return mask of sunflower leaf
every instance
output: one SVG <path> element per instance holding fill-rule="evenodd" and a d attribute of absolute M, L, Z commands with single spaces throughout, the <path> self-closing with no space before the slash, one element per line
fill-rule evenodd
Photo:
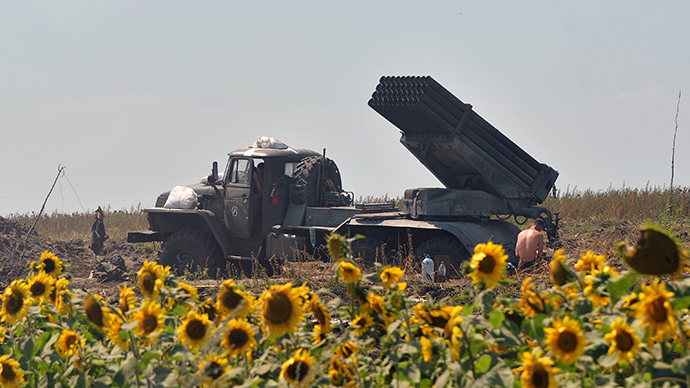
<path fill-rule="evenodd" d="M 505 316 L 501 311 L 497 310 L 493 310 L 490 314 L 488 320 L 494 328 L 496 328 L 500 327 L 505 319 Z"/>
<path fill-rule="evenodd" d="M 489 354 L 485 354 L 480 357 L 480 358 L 476 360 L 474 365 L 476 373 L 480 374 L 485 372 L 488 371 L 491 366 L 492 362 L 492 358 Z"/>
<path fill-rule="evenodd" d="M 623 295 L 627 294 L 637 279 L 643 275 L 632 269 L 624 275 L 614 280 L 610 280 L 607 285 L 611 300 L 611 304 L 615 304 Z"/>
<path fill-rule="evenodd" d="M 673 361 L 673 365 L 679 373 L 687 375 L 690 375 L 690 355 L 687 355 L 684 357 L 676 359 Z"/>

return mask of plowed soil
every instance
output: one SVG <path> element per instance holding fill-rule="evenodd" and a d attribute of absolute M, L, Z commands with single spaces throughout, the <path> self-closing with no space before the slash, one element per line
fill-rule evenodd
<path fill-rule="evenodd" d="M 46 251 L 52 252 L 64 261 L 68 272 L 71 276 L 71 282 L 73 287 L 86 289 L 91 292 L 98 292 L 116 288 L 115 284 L 120 282 L 102 282 L 93 276 L 92 272 L 100 260 L 111 254 L 118 254 L 124 258 L 129 273 L 135 274 L 147 256 L 132 245 L 125 242 L 107 240 L 100 255 L 96 256 L 88 247 L 89 242 L 82 240 L 58 241 L 39 236 L 35 231 L 28 233 L 29 228 L 13 220 L 0 217 L 0 291 L 8 286 L 12 281 L 26 276 L 29 272 L 29 262 L 38 261 L 42 253 Z"/>

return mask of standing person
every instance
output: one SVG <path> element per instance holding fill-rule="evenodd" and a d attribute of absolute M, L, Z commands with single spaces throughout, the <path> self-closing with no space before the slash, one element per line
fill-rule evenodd
<path fill-rule="evenodd" d="M 515 254 L 519 261 L 518 268 L 528 268 L 535 264 L 536 261 L 543 256 L 544 245 L 542 232 L 544 228 L 544 223 L 542 219 L 538 218 L 539 219 L 534 219 L 531 227 L 519 233 L 516 245 Z"/>
<path fill-rule="evenodd" d="M 100 206 L 96 210 L 94 215 L 95 219 L 91 229 L 91 238 L 89 247 L 96 255 L 100 255 L 104 242 L 109 238 L 106 234 L 104 223 L 104 213 Z"/>

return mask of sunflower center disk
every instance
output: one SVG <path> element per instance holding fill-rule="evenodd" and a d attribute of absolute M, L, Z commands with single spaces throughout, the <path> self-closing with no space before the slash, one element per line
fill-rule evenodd
<path fill-rule="evenodd" d="M 548 375 L 541 367 L 535 369 L 532 375 L 532 383 L 534 387 L 547 387 L 548 385 Z"/>
<path fill-rule="evenodd" d="M 564 332 L 559 335 L 558 340 L 558 348 L 567 353 L 574 351 L 577 346 L 577 337 L 574 333 L 568 332 Z"/>
<path fill-rule="evenodd" d="M 667 318 L 668 318 L 667 311 L 664 305 L 664 298 L 658 298 L 651 303 L 650 302 L 649 309 L 649 314 L 655 322 L 666 322 Z"/>
<path fill-rule="evenodd" d="M 228 336 L 228 340 L 232 348 L 240 348 L 246 344 L 248 340 L 247 333 L 243 330 L 238 329 L 234 329 L 229 332 Z"/>
<path fill-rule="evenodd" d="M 215 362 L 212 362 L 209 366 L 207 370 L 207 376 L 212 377 L 210 378 L 214 380 L 218 378 L 222 375 L 223 371 L 223 370 L 222 366 Z"/>
<path fill-rule="evenodd" d="M 143 328 L 145 333 L 148 334 L 152 332 L 156 329 L 158 325 L 158 321 L 156 316 L 154 315 L 150 314 L 146 315 L 143 321 Z"/>
<path fill-rule="evenodd" d="M 224 307 L 231 311 L 235 310 L 239 304 L 242 300 L 242 296 L 230 290 L 230 291 L 223 293 L 222 298 L 222 303 Z"/>
<path fill-rule="evenodd" d="M 273 323 L 280 323 L 287 322 L 292 314 L 292 304 L 290 300 L 287 295 L 283 294 L 275 294 L 268 302 L 268 308 L 265 317 Z"/>
<path fill-rule="evenodd" d="M 44 284 L 39 282 L 35 282 L 31 287 L 30 290 L 33 296 L 41 296 L 45 293 L 46 289 L 45 285 Z"/>
<path fill-rule="evenodd" d="M 194 340 L 198 340 L 204 338 L 206 331 L 206 327 L 201 321 L 197 320 L 192 320 L 187 326 L 186 332 L 189 338 Z"/>
<path fill-rule="evenodd" d="M 67 348 L 71 350 L 71 349 L 75 348 L 77 341 L 76 337 L 74 336 L 70 336 L 66 339 L 65 343 L 67 346 Z"/>
<path fill-rule="evenodd" d="M 615 337 L 618 349 L 625 352 L 630 350 L 633 346 L 633 339 L 631 335 L 629 333 L 625 332 L 621 332 Z"/>
<path fill-rule="evenodd" d="M 23 306 L 23 298 L 16 294 L 11 294 L 7 300 L 6 305 L 7 303 L 6 309 L 8 313 L 13 315 L 19 312 Z"/>
<path fill-rule="evenodd" d="M 142 285 L 143 290 L 147 293 L 153 293 L 155 286 L 155 277 L 153 276 L 149 273 L 145 273 L 142 277 Z"/>
<path fill-rule="evenodd" d="M 286 369 L 286 375 L 291 379 L 298 382 L 305 378 L 309 370 L 309 365 L 301 361 L 297 361 L 291 365 Z"/>
<path fill-rule="evenodd" d="M 52 273 L 56 268 L 56 266 L 55 262 L 51 259 L 46 259 L 44 262 L 44 272 L 48 273 Z"/>
<path fill-rule="evenodd" d="M 479 269 L 481 272 L 488 273 L 488 274 L 493 273 L 494 269 L 496 265 L 495 259 L 491 256 L 490 255 L 486 255 L 481 261 L 479 265 Z"/>
<path fill-rule="evenodd" d="M 4 364 L 2 366 L 2 370 L 1 374 L 4 380 L 8 381 L 12 381 L 15 379 L 16 375 L 14 371 L 10 365 Z"/>

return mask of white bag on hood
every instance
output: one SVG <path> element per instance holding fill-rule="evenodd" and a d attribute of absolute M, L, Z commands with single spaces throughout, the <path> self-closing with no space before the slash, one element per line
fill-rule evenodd
<path fill-rule="evenodd" d="M 175 186 L 171 191 L 165 203 L 164 208 L 182 209 L 192 209 L 196 207 L 197 203 L 198 197 L 196 193 L 192 188 L 184 186 Z"/>

